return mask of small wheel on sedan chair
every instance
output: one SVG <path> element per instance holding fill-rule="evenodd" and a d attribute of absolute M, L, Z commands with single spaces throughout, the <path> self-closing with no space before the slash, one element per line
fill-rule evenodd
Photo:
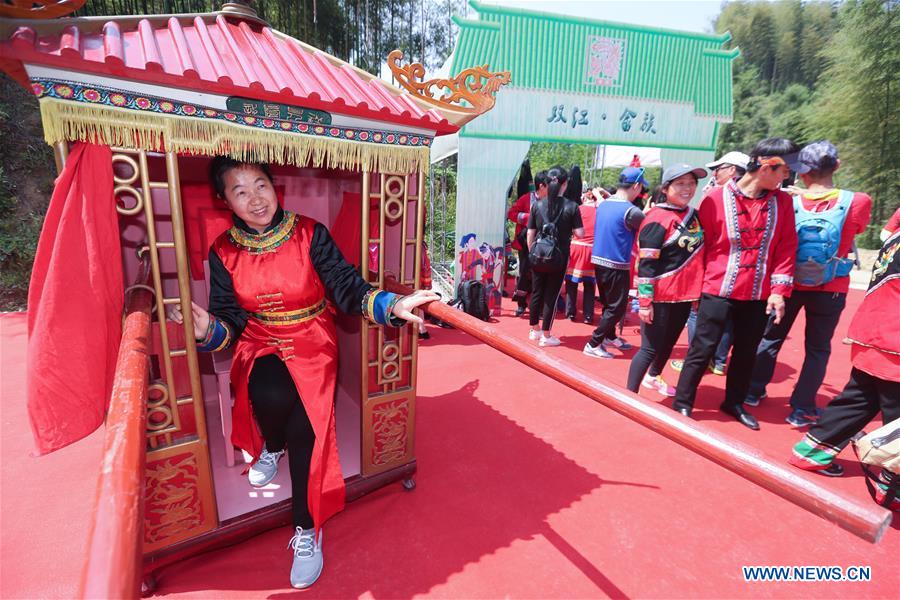
<path fill-rule="evenodd" d="M 401 480 L 402 487 L 403 485 L 404 490 L 409 491 L 413 491 L 416 487 L 416 481 L 412 478 L 411 478 Z"/>

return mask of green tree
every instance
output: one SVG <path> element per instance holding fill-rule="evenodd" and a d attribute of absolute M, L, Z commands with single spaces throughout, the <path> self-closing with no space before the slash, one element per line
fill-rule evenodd
<path fill-rule="evenodd" d="M 828 66 L 823 72 L 814 102 L 808 111 L 807 130 L 810 138 L 829 138 L 839 147 L 843 167 L 837 173 L 840 185 L 866 191 L 873 197 L 873 213 L 867 241 L 874 243 L 885 221 L 900 203 L 900 105 L 898 101 L 897 74 L 900 70 L 900 22 L 896 3 L 876 0 L 847 1 L 839 11 L 840 29 L 823 53 Z"/>

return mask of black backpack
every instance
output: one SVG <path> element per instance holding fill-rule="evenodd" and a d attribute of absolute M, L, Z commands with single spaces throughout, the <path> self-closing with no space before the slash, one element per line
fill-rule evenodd
<path fill-rule="evenodd" d="M 560 208 L 555 218 L 551 222 L 546 222 L 538 233 L 535 241 L 529 252 L 529 265 L 532 270 L 541 273 L 562 271 L 566 266 L 566 259 L 559 246 L 557 223 L 565 208 L 565 198 L 559 196 Z M 548 213 L 550 209 L 548 200 Z"/>
<path fill-rule="evenodd" d="M 460 306 L 465 313 L 484 321 L 489 321 L 489 314 L 488 307 L 484 285 L 480 281 L 472 280 L 462 282 L 458 285 L 456 298 L 449 304 L 452 306 Z"/>

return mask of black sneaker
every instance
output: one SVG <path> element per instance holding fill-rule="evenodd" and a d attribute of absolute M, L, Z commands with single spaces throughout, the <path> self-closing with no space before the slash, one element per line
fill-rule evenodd
<path fill-rule="evenodd" d="M 516 317 L 520 317 L 524 314 L 526 310 L 526 306 L 518 306 L 515 311 L 515 315 Z"/>
<path fill-rule="evenodd" d="M 794 409 L 785 420 L 792 428 L 799 429 L 811 426 L 816 423 L 818 416 L 815 411 L 807 411 L 803 409 Z M 744 404 L 747 404 L 746 399 Z"/>
<path fill-rule="evenodd" d="M 824 469 L 816 470 L 812 472 L 830 477 L 839 477 L 844 474 L 844 470 L 842 466 L 836 463 L 832 463 Z"/>

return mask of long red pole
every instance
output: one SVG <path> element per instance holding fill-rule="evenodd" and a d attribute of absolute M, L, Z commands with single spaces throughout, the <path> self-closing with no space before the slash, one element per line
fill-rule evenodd
<path fill-rule="evenodd" d="M 802 473 L 777 463 L 754 447 L 712 431 L 695 421 L 667 408 L 645 401 L 629 391 L 574 368 L 555 357 L 504 333 L 495 327 L 439 302 L 433 302 L 424 307 L 427 313 L 448 323 L 499 351 L 548 376 L 638 423 L 651 429 L 816 515 L 834 523 L 857 536 L 874 543 L 879 541 L 892 520 L 891 512 L 872 503 L 865 502 L 840 494 L 821 486 Z M 408 295 L 412 290 L 389 279 L 386 283 L 387 290 Z"/>
<path fill-rule="evenodd" d="M 116 367 L 116 372 L 106 423 L 103 455 L 85 557 L 78 598 L 139 598 L 143 535 L 143 493 L 146 437 L 145 430 L 151 323 L 151 294 L 144 289 L 136 287 L 129 296 Z M 146 285 L 146 262 L 138 281 Z"/>

